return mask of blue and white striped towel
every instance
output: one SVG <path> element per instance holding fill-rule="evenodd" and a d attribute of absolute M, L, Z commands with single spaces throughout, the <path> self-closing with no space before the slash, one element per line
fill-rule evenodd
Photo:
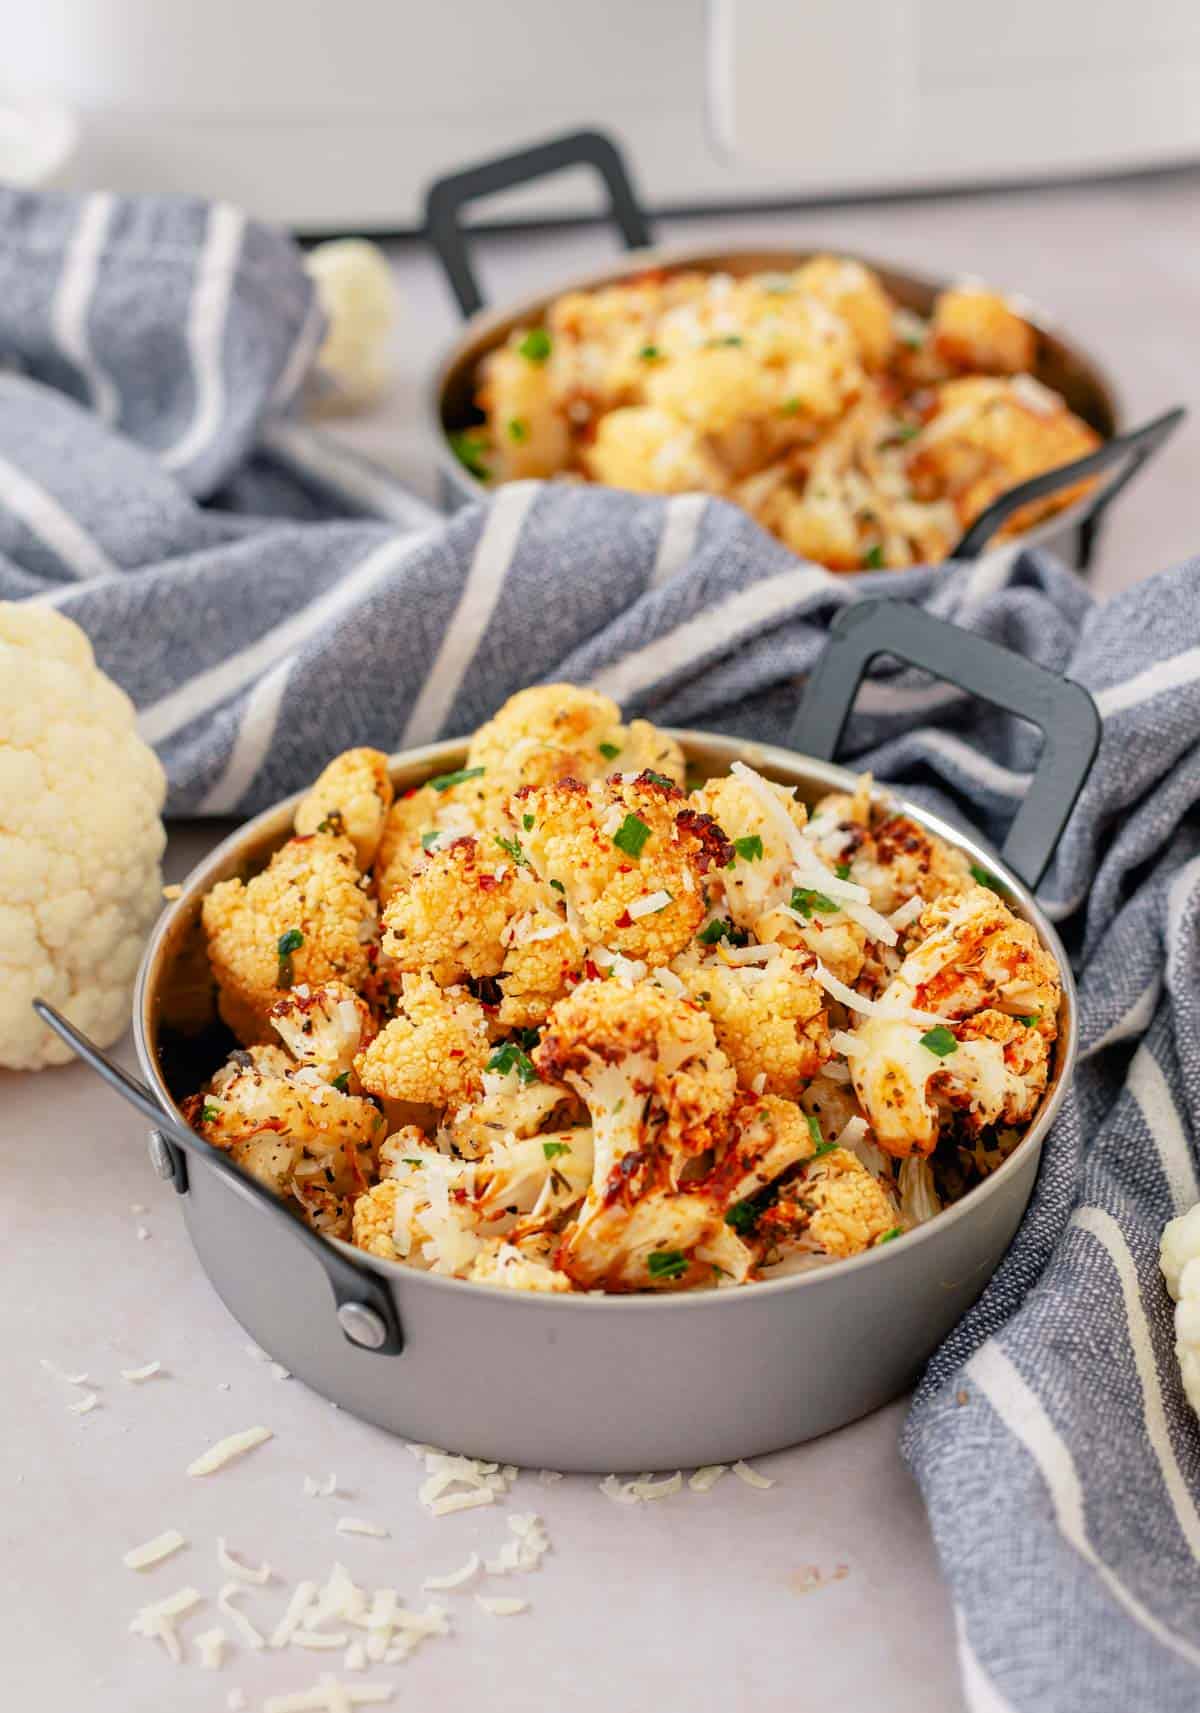
<path fill-rule="evenodd" d="M 975 1713 L 1194 1713 L 1200 1702 L 1200 1427 L 1181 1397 L 1155 1247 L 1162 1222 L 1200 1196 L 1200 562 L 1174 569 L 1099 607 L 1072 576 L 1045 556 L 851 583 L 798 563 L 734 509 L 698 498 L 650 499 L 521 483 L 443 523 L 375 473 L 279 416 L 298 390 L 321 327 L 311 291 L 290 245 L 230 210 L 193 204 L 0 195 L 0 393 L 0 597 L 51 600 L 88 630 L 101 665 L 128 689 L 168 769 L 173 813 L 247 812 L 300 785 L 337 747 L 366 741 L 390 749 L 468 730 L 520 684 L 557 675 L 606 688 L 632 712 L 780 740 L 833 612 L 883 586 L 1077 679 L 1094 693 L 1105 721 L 1102 751 L 1039 894 L 1069 943 L 1080 975 L 1082 1060 L 1074 1091 L 1050 1139 L 1028 1219 L 994 1281 L 930 1366 L 905 1432 L 958 1614 L 964 1681 Z M 904 670 L 866 685 L 847 742 L 854 760 L 999 838 L 1036 760 L 1033 731 Z"/>

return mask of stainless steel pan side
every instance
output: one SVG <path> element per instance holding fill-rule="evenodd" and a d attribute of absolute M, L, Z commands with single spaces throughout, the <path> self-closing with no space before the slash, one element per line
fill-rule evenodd
<path fill-rule="evenodd" d="M 1011 1241 L 1030 1195 L 1044 1138 L 1065 1095 L 1076 1050 L 1075 995 L 1063 947 L 1023 881 L 984 845 L 901 799 L 908 814 L 991 870 L 1058 960 L 1064 978 L 1060 1032 L 1050 1085 L 1030 1132 L 998 1172 L 937 1219 L 886 1246 L 826 1269 L 741 1289 L 653 1298 L 536 1297 L 425 1274 L 336 1245 L 343 1259 L 387 1289 L 404 1344 L 400 1354 L 376 1353 L 347 1342 L 321 1262 L 226 1175 L 192 1156 L 182 1210 L 200 1260 L 232 1313 L 259 1344 L 326 1397 L 395 1433 L 525 1465 L 590 1470 L 672 1468 L 754 1454 L 828 1431 L 886 1402 L 912 1381 L 925 1359 L 979 1294 Z M 259 867 L 290 833 L 294 798 L 261 814 L 223 844 L 195 871 L 153 935 L 141 969 L 133 1016 L 137 1049 L 149 1090 L 176 1123 L 188 1073 L 172 1058 L 170 1020 L 190 990 L 201 900 L 216 880 Z M 855 775 L 827 761 L 702 732 L 675 733 L 696 766 L 717 773 L 740 757 L 811 798 L 853 785 Z M 397 755 L 391 773 L 400 790 L 462 763 L 466 743 L 455 741 Z M 1080 749 L 1072 799 L 1091 757 Z"/>
<path fill-rule="evenodd" d="M 795 269 L 818 252 L 806 248 L 678 249 L 654 247 L 623 157 L 611 138 L 586 130 L 463 169 L 435 182 L 426 194 L 426 232 L 468 323 L 437 370 L 428 401 L 428 424 L 436 446 L 442 499 L 449 508 L 480 498 L 489 491 L 453 454 L 448 435 L 478 420 L 473 401 L 478 362 L 516 327 L 539 321 L 554 296 L 622 281 L 648 269 L 696 268 L 735 275 Z M 486 310 L 459 212 L 478 199 L 582 163 L 598 171 L 605 181 L 612 217 L 630 254 L 606 268 L 567 280 L 498 311 Z M 1083 469 L 1071 464 L 1019 485 L 988 508 L 962 537 L 952 558 L 980 558 L 1009 517 L 1023 505 L 1094 475 L 1109 477 L 1092 492 L 1019 536 L 1021 546 L 1054 543 L 1069 559 L 1074 535 L 1078 567 L 1087 568 L 1102 513 L 1178 425 L 1184 412 L 1175 410 L 1131 430 L 1112 382 L 1097 359 L 1035 314 L 1029 315 L 1038 335 L 1037 377 L 1064 397 L 1072 409 L 1106 441 Z M 853 257 L 875 271 L 892 297 L 903 306 L 927 317 L 939 292 L 950 283 L 904 270 L 857 252 Z M 1011 551 L 1013 543 L 1003 542 L 989 551 Z"/>

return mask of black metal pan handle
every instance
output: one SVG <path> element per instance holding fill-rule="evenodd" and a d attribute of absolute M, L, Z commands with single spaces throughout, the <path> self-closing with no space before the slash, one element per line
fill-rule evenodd
<path fill-rule="evenodd" d="M 188 1153 L 220 1176 L 253 1195 L 266 1215 L 282 1225 L 293 1239 L 303 1244 L 328 1277 L 335 1301 L 338 1322 L 346 1339 L 356 1346 L 378 1354 L 399 1354 L 403 1348 L 403 1336 L 391 1295 L 378 1277 L 348 1259 L 309 1227 L 287 1213 L 278 1199 L 263 1185 L 210 1146 L 166 1110 L 148 1087 L 129 1075 L 45 1001 L 34 1000 L 33 1010 L 80 1058 L 150 1123 L 170 1156 L 177 1190 L 187 1189 L 185 1157 Z"/>
<path fill-rule="evenodd" d="M 1015 653 L 898 600 L 876 599 L 848 605 L 835 618 L 827 647 L 811 675 L 788 741 L 795 751 L 832 761 L 862 679 L 871 661 L 884 653 L 924 670 L 1037 725 L 1045 738 L 1040 762 L 1002 847 L 1001 857 L 1032 889 L 1039 882 L 1091 767 L 1100 738 L 1101 720 L 1091 695 L 1081 686 L 1050 672 Z"/>
<path fill-rule="evenodd" d="M 1113 468 L 1119 472 L 1100 491 L 1089 508 L 1085 525 L 1091 530 L 1114 499 L 1168 439 L 1186 416 L 1185 408 L 1178 406 L 1136 429 L 1110 439 L 1092 453 L 1027 480 L 1004 493 L 976 518 L 949 556 L 956 560 L 974 560 L 1014 513 L 1031 502 L 1043 499 Z"/>
<path fill-rule="evenodd" d="M 637 198 L 624 157 L 613 139 L 600 131 L 587 129 L 554 138 L 507 155 L 481 162 L 435 181 L 427 190 L 425 200 L 425 233 L 441 262 L 464 316 L 470 316 L 483 307 L 484 299 L 470 259 L 466 233 L 459 220 L 460 210 L 471 202 L 580 164 L 593 167 L 606 184 L 610 214 L 629 250 L 648 247 L 653 241 L 651 230 Z"/>

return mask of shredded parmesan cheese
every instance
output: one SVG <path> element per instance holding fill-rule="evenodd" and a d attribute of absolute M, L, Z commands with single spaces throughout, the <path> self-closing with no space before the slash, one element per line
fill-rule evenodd
<path fill-rule="evenodd" d="M 538 1472 L 537 1479 L 542 1486 L 550 1486 L 555 1484 L 564 1479 L 563 1473 L 556 1471 L 547 1469 L 543 1469 Z"/>
<path fill-rule="evenodd" d="M 52 1360 L 45 1358 L 40 1358 L 40 1365 L 45 1371 L 61 1382 L 73 1386 L 82 1386 L 88 1384 L 89 1376 L 87 1372 L 81 1372 L 77 1374 L 70 1374 L 61 1369 Z"/>
<path fill-rule="evenodd" d="M 481 1567 L 481 1562 L 478 1553 L 472 1553 L 466 1563 L 457 1570 L 442 1576 L 433 1576 L 425 1578 L 422 1584 L 422 1589 L 427 1592 L 452 1590 L 463 1586 L 477 1575 Z"/>
<path fill-rule="evenodd" d="M 217 1603 L 220 1610 L 234 1625 L 250 1648 L 256 1650 L 262 1649 L 266 1644 L 266 1639 L 243 1612 L 239 1610 L 234 1603 L 236 1599 L 246 1594 L 247 1590 L 244 1584 L 237 1582 L 231 1582 L 222 1586 L 217 1596 Z"/>
<path fill-rule="evenodd" d="M 150 1568 L 187 1544 L 184 1535 L 173 1529 L 164 1532 L 139 1546 L 128 1551 L 123 1555 L 122 1562 L 128 1569 L 139 1570 Z"/>
<path fill-rule="evenodd" d="M 256 1567 L 244 1564 L 235 1558 L 229 1551 L 224 1537 L 218 1537 L 217 1546 L 217 1560 L 221 1569 L 236 1579 L 246 1583 L 260 1586 L 266 1584 L 270 1579 L 272 1574 L 271 1567 L 265 1562 Z"/>
<path fill-rule="evenodd" d="M 751 1467 L 743 1460 L 739 1460 L 732 1465 L 733 1473 L 747 1485 L 758 1490 L 767 1490 L 774 1486 L 773 1479 L 765 1477 Z"/>
<path fill-rule="evenodd" d="M 66 1406 L 69 1412 L 78 1415 L 83 1415 L 88 1413 L 99 1406 L 100 1401 L 95 1391 L 87 1393 L 83 1398 Z"/>
<path fill-rule="evenodd" d="M 727 1471 L 729 1466 L 721 1464 L 700 1467 L 689 1478 L 688 1485 L 691 1490 L 701 1493 L 707 1493 L 712 1489 Z"/>
<path fill-rule="evenodd" d="M 394 1692 L 392 1685 L 372 1684 L 344 1685 L 327 1673 L 320 1678 L 317 1685 L 312 1689 L 268 1697 L 263 1704 L 262 1713 L 345 1713 L 345 1709 L 363 1705 L 381 1704 L 390 1700 Z"/>
<path fill-rule="evenodd" d="M 627 907 L 627 913 L 631 920 L 637 920 L 665 909 L 672 901 L 672 895 L 663 888 L 632 901 Z"/>
<path fill-rule="evenodd" d="M 176 1621 L 201 1602 L 203 1598 L 195 1588 L 186 1587 L 163 1600 L 144 1606 L 136 1613 L 129 1626 L 129 1632 L 151 1638 L 160 1638 L 169 1657 L 176 1665 L 182 1661 L 182 1647 L 175 1628 Z"/>
<path fill-rule="evenodd" d="M 332 1473 L 321 1483 L 314 1478 L 308 1475 L 304 1475 L 303 1489 L 306 1496 L 319 1497 L 330 1497 L 336 1494 L 336 1474 Z"/>
<path fill-rule="evenodd" d="M 528 1609 L 529 1602 L 521 1599 L 475 1595 L 475 1602 L 484 1611 L 493 1616 L 504 1617 L 520 1614 Z"/>
<path fill-rule="evenodd" d="M 496 1495 L 493 1489 L 481 1489 L 476 1491 L 447 1495 L 434 1500 L 428 1507 L 432 1515 L 439 1517 L 460 1511 L 494 1503 Z"/>
<path fill-rule="evenodd" d="M 162 1366 L 160 1361 L 152 1361 L 139 1368 L 131 1369 L 120 1369 L 120 1375 L 123 1380 L 132 1383 L 140 1383 L 162 1373 Z"/>
<path fill-rule="evenodd" d="M 261 1426 L 255 1426 L 224 1438 L 188 1465 L 186 1472 L 189 1476 L 204 1476 L 219 1470 L 231 1461 L 273 1437 L 271 1429 Z"/>
<path fill-rule="evenodd" d="M 224 1631 L 218 1627 L 200 1633 L 196 1638 L 196 1644 L 200 1657 L 200 1664 L 203 1669 L 215 1670 L 220 1668 L 227 1639 Z"/>
<path fill-rule="evenodd" d="M 336 1525 L 337 1532 L 344 1535 L 356 1535 L 377 1538 L 388 1538 L 389 1532 L 385 1527 L 365 1519 L 347 1516 L 339 1519 Z"/>
<path fill-rule="evenodd" d="M 312 1581 L 302 1581 L 295 1589 L 283 1616 L 270 1637 L 270 1646 L 277 1649 L 287 1646 L 318 1591 L 318 1585 Z"/>
<path fill-rule="evenodd" d="M 898 931 L 902 931 L 920 916 L 925 907 L 925 901 L 920 894 L 916 894 L 898 908 L 887 918 L 892 927 Z"/>

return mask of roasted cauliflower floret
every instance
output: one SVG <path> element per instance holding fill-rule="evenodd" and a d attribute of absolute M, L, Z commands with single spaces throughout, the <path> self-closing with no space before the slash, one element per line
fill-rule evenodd
<path fill-rule="evenodd" d="M 1056 1022 L 1061 988 L 1055 958 L 1042 946 L 1032 925 L 1015 916 L 996 891 L 975 883 L 962 892 L 944 894 L 927 907 L 916 924 L 917 943 L 904 962 L 899 978 L 913 993 L 916 1008 L 960 1019 L 987 1006 L 1017 1017 L 1030 1016 Z"/>
<path fill-rule="evenodd" d="M 690 998 L 703 1007 L 712 1021 L 719 1045 L 735 1067 L 741 1087 L 795 1099 L 831 1053 L 825 993 L 812 976 L 813 960 L 809 955 L 775 947 L 752 947 L 729 951 L 720 943 L 703 957 L 695 947 L 674 960 L 670 968 L 682 980 Z"/>
<path fill-rule="evenodd" d="M 399 1262 L 404 1258 L 396 1245 L 394 1234 L 398 1195 L 400 1187 L 394 1179 L 384 1178 L 354 1200 L 352 1212 L 351 1242 L 357 1247 L 382 1259 Z"/>
<path fill-rule="evenodd" d="M 888 916 L 917 897 L 931 902 L 948 893 L 960 893 L 970 882 L 970 864 L 965 853 L 938 840 L 905 815 L 884 811 L 872 817 L 866 828 L 844 818 L 842 802 L 830 797 L 816 806 L 812 829 L 840 851 L 852 880 L 867 887 L 873 909 Z"/>
<path fill-rule="evenodd" d="M 430 976 L 406 974 L 397 1013 L 368 1047 L 356 1057 L 354 1067 L 366 1091 L 389 1100 L 455 1107 L 475 1099 L 481 1091 L 483 1071 L 488 1057 L 487 1018 L 481 1006 L 464 988 L 439 986 Z"/>
<path fill-rule="evenodd" d="M 280 1047 L 258 1047 L 235 1053 L 204 1091 L 184 1103 L 185 1118 L 200 1135 L 283 1199 L 298 1202 L 310 1224 L 329 1235 L 344 1236 L 349 1232 L 352 1199 L 364 1190 L 375 1170 L 377 1151 L 384 1134 L 384 1117 L 372 1102 L 332 1087 L 313 1066 L 298 1067 Z"/>
<path fill-rule="evenodd" d="M 691 492 L 723 493 L 727 485 L 727 474 L 709 446 L 703 430 L 666 410 L 652 405 L 634 405 L 612 410 L 598 420 L 593 440 L 581 450 L 584 469 L 594 482 L 637 492 L 665 494 Z"/>
<path fill-rule="evenodd" d="M 802 1176 L 789 1183 L 777 1201 L 758 1220 L 757 1237 L 768 1246 L 816 1251 L 835 1259 L 844 1259 L 871 1247 L 899 1227 L 899 1212 L 894 1200 L 848 1149 L 835 1147 L 809 1162 Z"/>
<path fill-rule="evenodd" d="M 615 772 L 637 772 L 649 766 L 681 785 L 684 775 L 684 760 L 677 743 L 643 719 L 624 725 L 617 704 L 599 692 L 563 684 L 538 685 L 514 694 L 472 738 L 467 757 L 467 770 L 484 769 L 478 785 L 488 789 L 493 799 L 513 794 L 524 785 L 543 786 L 569 777 L 589 783 Z"/>
<path fill-rule="evenodd" d="M 806 825 L 806 807 L 795 799 L 794 789 L 763 780 L 762 785 L 779 803 L 779 813 L 773 813 L 759 791 L 742 777 L 730 775 L 709 780 L 692 795 L 701 810 L 712 817 L 731 842 L 730 865 L 715 872 L 710 892 L 719 893 L 722 911 L 726 911 L 738 926 L 749 930 L 771 908 L 787 901 L 793 887 L 792 870 L 795 861 L 788 831 L 789 825 L 798 835 Z"/>
<path fill-rule="evenodd" d="M 362 889 L 355 848 L 348 837 L 332 833 L 317 833 L 288 840 L 273 856 L 267 868 L 246 883 L 237 878 L 218 883 L 203 900 L 202 917 L 212 971 L 218 985 L 220 1015 L 244 1045 L 265 1042 L 273 1038 L 269 1012 L 280 996 L 296 984 L 318 985 L 335 977 L 357 988 L 369 972 L 369 947 L 377 936 L 374 903 Z"/>
<path fill-rule="evenodd" d="M 394 795 L 386 756 L 376 749 L 360 748 L 345 751 L 331 760 L 298 805 L 294 820 L 295 831 L 302 835 L 324 832 L 342 833 L 352 841 L 360 869 L 365 872 L 374 862 Z"/>
<path fill-rule="evenodd" d="M 535 874 L 564 899 L 573 931 L 586 941 L 653 967 L 669 962 L 689 941 L 706 915 L 704 882 L 710 867 L 728 862 L 732 849 L 711 818 L 697 811 L 677 787 L 646 772 L 632 781 L 621 777 L 588 788 L 575 781 L 521 794 L 522 845 Z"/>
<path fill-rule="evenodd" d="M 568 461 L 570 449 L 568 428 L 554 401 L 550 377 L 544 364 L 529 360 L 510 344 L 491 352 L 481 364 L 480 404 L 492 423 L 492 446 L 487 456 L 488 476 L 501 480 L 551 476 L 563 468 Z"/>
<path fill-rule="evenodd" d="M 557 1270 L 530 1245 L 517 1246 L 507 1239 L 491 1239 L 473 1262 L 467 1276 L 474 1282 L 506 1289 L 547 1293 L 561 1293 L 574 1291 L 573 1283 L 567 1275 Z"/>
<path fill-rule="evenodd" d="M 372 1014 L 364 1000 L 343 982 L 331 981 L 312 987 L 300 983 L 276 1002 L 269 1013 L 271 1025 L 296 1063 L 314 1067 L 323 1080 L 345 1088 L 353 1072 L 353 1060 L 375 1035 L 376 1029 Z"/>
<path fill-rule="evenodd" d="M 438 1137 L 460 1157 L 479 1160 L 500 1140 L 508 1138 L 524 1139 L 538 1135 L 576 1104 L 573 1094 L 558 1085 L 547 1083 L 538 1076 L 524 1049 L 513 1041 L 494 1048 L 483 1076 L 483 1092 L 477 1099 L 447 1115 Z"/>
<path fill-rule="evenodd" d="M 873 370 L 883 367 L 891 353 L 894 337 L 892 304 L 877 276 L 861 263 L 829 255 L 821 255 L 804 264 L 793 276 L 799 289 L 819 299 L 847 323 L 852 332 L 863 366 Z"/>
<path fill-rule="evenodd" d="M 508 792 L 477 769 L 463 767 L 404 792 L 396 800 L 387 816 L 374 866 L 375 890 L 384 904 L 423 863 L 425 854 L 451 846 L 457 838 L 478 836 L 495 819 Z"/>
<path fill-rule="evenodd" d="M 1033 370 L 1037 345 L 1034 329 L 998 294 L 981 287 L 961 286 L 942 292 L 936 300 L 932 324 L 932 341 L 938 356 L 957 369 L 987 373 L 1014 374 Z"/>
<path fill-rule="evenodd" d="M 1070 411 L 1060 396 L 1025 374 L 1010 379 L 972 376 L 948 382 L 936 390 L 936 409 L 921 434 L 912 442 L 906 466 L 917 498 L 949 498 L 964 528 L 1004 492 L 1031 477 L 1076 460 L 1099 446 L 1097 433 Z M 1018 534 L 1048 513 L 1072 502 L 1089 488 L 1086 481 L 1020 508 L 1004 525 L 1003 535 Z"/>

